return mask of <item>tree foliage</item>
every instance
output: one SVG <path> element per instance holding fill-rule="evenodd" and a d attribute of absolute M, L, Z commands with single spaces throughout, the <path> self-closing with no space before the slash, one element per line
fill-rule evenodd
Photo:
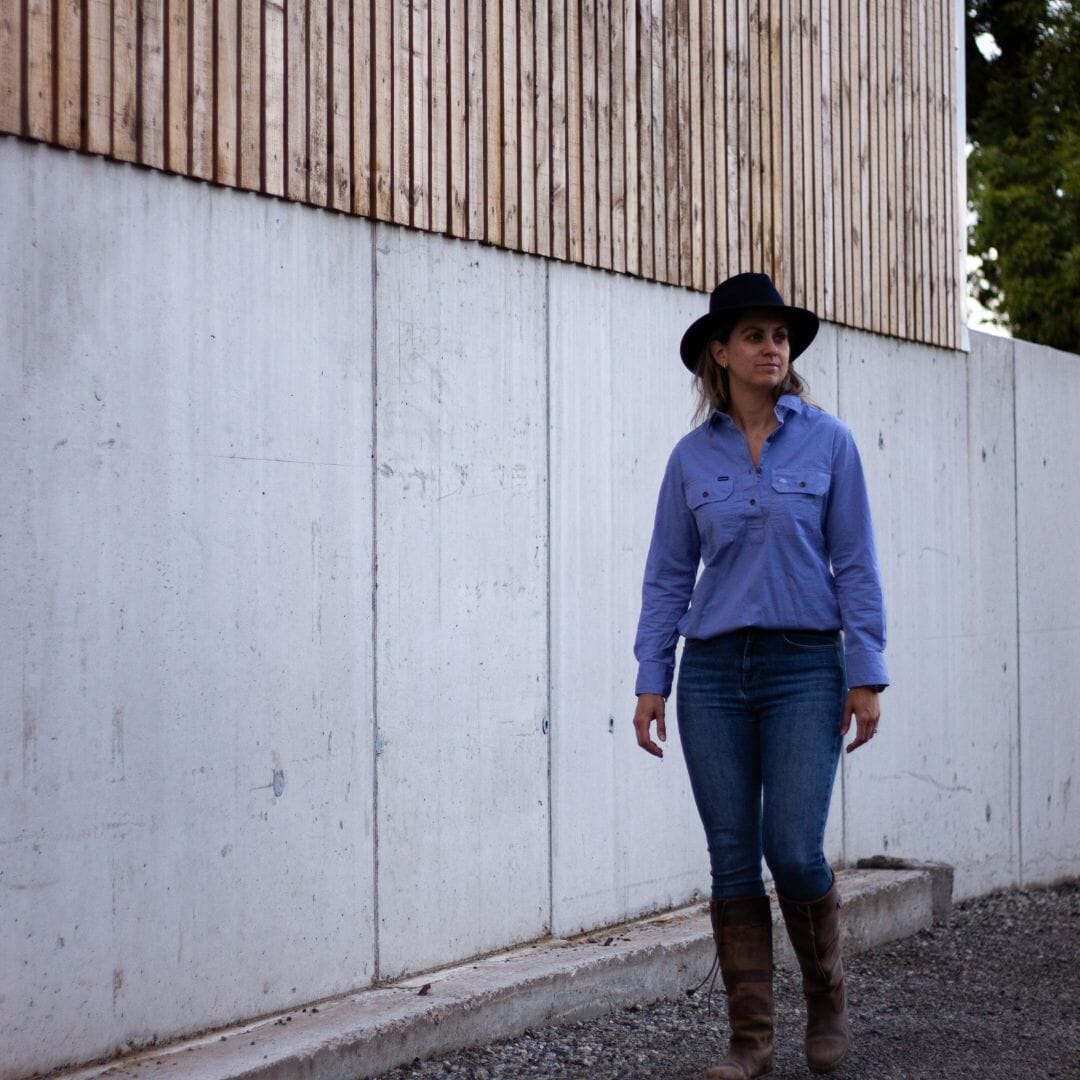
<path fill-rule="evenodd" d="M 1062 0 L 969 0 L 966 57 L 969 155 L 968 160 L 969 201 L 977 219 L 969 234 L 969 252 L 983 260 L 975 281 L 978 300 L 1018 337 L 1080 353 L 1080 5 Z"/>

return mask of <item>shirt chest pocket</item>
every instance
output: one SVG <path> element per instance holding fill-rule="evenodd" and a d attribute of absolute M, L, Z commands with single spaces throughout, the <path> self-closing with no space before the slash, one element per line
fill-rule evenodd
<path fill-rule="evenodd" d="M 734 482 L 728 474 L 686 481 L 685 494 L 688 507 L 693 512 L 700 536 L 706 544 L 713 544 L 732 534 L 735 527 L 734 507 L 731 497 L 734 490 Z"/>
<path fill-rule="evenodd" d="M 802 531 L 809 528 L 820 531 L 822 527 L 825 501 L 830 487 L 830 476 L 828 472 L 809 470 L 777 470 L 772 477 L 772 488 L 776 497 L 773 505 L 779 527 Z"/>

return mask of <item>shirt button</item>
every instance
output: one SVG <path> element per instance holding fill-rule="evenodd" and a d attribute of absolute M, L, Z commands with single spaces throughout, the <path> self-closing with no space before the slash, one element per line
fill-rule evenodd
<path fill-rule="evenodd" d="M 750 505 L 756 505 L 756 499 L 752 499 L 754 498 L 750 499 Z"/>
<path fill-rule="evenodd" d="M 755 469 L 755 472 L 759 474 L 762 472 L 762 468 L 758 465 Z"/>
<path fill-rule="evenodd" d="M 701 497 L 708 497 L 709 495 L 709 493 L 706 489 L 704 492 L 703 490 L 703 496 Z"/>
<path fill-rule="evenodd" d="M 799 485 L 802 489 L 806 487 L 806 482 L 801 480 Z"/>

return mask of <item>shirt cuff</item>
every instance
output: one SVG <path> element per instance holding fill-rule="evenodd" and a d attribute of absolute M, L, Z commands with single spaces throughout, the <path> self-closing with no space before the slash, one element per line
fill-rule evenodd
<path fill-rule="evenodd" d="M 882 652 L 860 649 L 848 649 L 845 656 L 848 686 L 888 685 L 890 681 Z"/>
<path fill-rule="evenodd" d="M 639 665 L 635 689 L 635 694 L 653 694 L 662 696 L 666 698 L 670 694 L 673 678 L 673 666 L 658 661 L 643 661 Z"/>

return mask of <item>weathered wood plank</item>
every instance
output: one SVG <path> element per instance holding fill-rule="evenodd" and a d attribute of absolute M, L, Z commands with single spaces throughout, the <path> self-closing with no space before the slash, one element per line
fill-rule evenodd
<path fill-rule="evenodd" d="M 189 165 L 189 6 L 189 0 L 166 0 L 166 76 L 167 80 L 165 110 L 165 168 L 178 173 L 187 173 Z M 92 84 L 88 99 L 88 140 L 93 141 L 92 131 L 98 119 Z M 92 29 L 94 8 L 101 5 L 101 0 L 87 0 L 87 14 Z M 88 77 L 93 78 L 95 65 L 92 55 L 88 64 Z M 91 33 L 88 45 L 93 51 L 94 39 Z"/>
<path fill-rule="evenodd" d="M 818 260 L 821 244 L 815 227 L 817 219 L 815 201 L 821 190 L 820 159 L 820 113 L 814 80 L 813 46 L 814 6 L 809 0 L 799 0 L 799 31 L 800 51 L 798 60 L 801 78 L 799 96 L 800 108 L 793 111 L 802 119 L 797 122 L 802 144 L 802 164 L 795 167 L 803 176 L 803 188 L 799 206 L 793 216 L 803 230 L 797 242 L 793 237 L 792 246 L 797 249 L 798 259 L 796 277 L 800 278 L 803 302 L 816 311 L 820 306 Z"/>
<path fill-rule="evenodd" d="M 913 86 L 913 138 L 915 174 L 913 178 L 914 210 L 914 223 L 917 247 L 915 283 L 916 311 L 915 332 L 917 340 L 928 341 L 930 327 L 928 266 L 930 255 L 928 231 L 929 222 L 926 196 L 929 180 L 926 139 L 927 113 L 923 61 L 926 55 L 924 5 L 916 2 L 913 6 L 914 28 L 913 33 L 915 57 L 919 58 L 911 72 Z"/>
<path fill-rule="evenodd" d="M 216 84 L 214 103 L 216 112 L 214 137 L 215 144 L 214 179 L 224 185 L 235 186 L 238 180 L 239 112 L 241 85 L 238 68 L 239 30 L 239 11 L 238 0 L 216 0 L 215 8 L 216 16 Z"/>
<path fill-rule="evenodd" d="M 749 268 L 750 239 L 749 116 L 749 60 L 747 47 L 748 13 L 744 4 L 729 4 L 725 6 L 726 144 L 728 183 L 728 276 Z"/>
<path fill-rule="evenodd" d="M 392 117 L 393 127 L 392 170 L 393 184 L 392 220 L 398 224 L 409 225 L 412 217 L 412 170 L 411 166 L 412 148 L 410 125 L 412 112 L 411 61 L 411 6 L 408 0 L 398 0 L 392 7 L 393 16 L 392 83 Z"/>
<path fill-rule="evenodd" d="M 285 172 L 286 194 L 289 199 L 306 201 L 308 196 L 308 99 L 307 90 L 308 68 L 308 34 L 307 11 L 309 0 L 285 0 Z"/>
<path fill-rule="evenodd" d="M 193 0 L 190 12 L 191 79 L 190 84 L 190 155 L 189 174 L 198 178 L 210 180 L 214 179 L 214 5 L 208 0 Z"/>
<path fill-rule="evenodd" d="M 705 150 L 703 121 L 704 75 L 701 62 L 702 48 L 702 19 L 699 0 L 688 0 L 686 7 L 686 31 L 683 54 L 680 65 L 680 83 L 685 80 L 686 92 L 679 97 L 688 99 L 689 125 L 680 127 L 681 136 L 687 143 L 686 159 L 689 178 L 687 193 L 687 214 L 683 229 L 686 234 L 687 259 L 683 267 L 683 283 L 702 291 L 705 287 L 704 259 L 705 251 L 703 183 Z"/>
<path fill-rule="evenodd" d="M 519 186 L 518 212 L 519 216 L 519 250 L 530 253 L 537 252 L 536 221 L 536 178 L 538 162 L 536 148 L 536 89 L 535 12 L 532 0 L 525 0 L 519 6 L 517 51 L 519 76 L 518 104 Z"/>
<path fill-rule="evenodd" d="M 903 277 L 906 314 L 905 323 L 910 338 L 916 341 L 919 312 L 916 300 L 916 274 L 919 255 L 916 218 L 917 214 L 915 184 L 917 173 L 916 164 L 917 142 L 915 132 L 916 123 L 914 94 L 915 88 L 912 65 L 914 61 L 915 49 L 913 38 L 915 25 L 913 5 L 902 6 L 904 28 L 902 33 L 904 78 L 901 96 L 903 111 L 903 182 L 901 186 L 904 200 L 904 213 L 905 259 L 903 265 Z"/>
<path fill-rule="evenodd" d="M 449 82 L 450 104 L 448 141 L 449 201 L 449 230 L 453 236 L 464 237 L 468 235 L 467 139 L 468 135 L 468 51 L 466 41 L 467 0 L 448 0 L 449 62 Z"/>
<path fill-rule="evenodd" d="M 23 10 L 22 0 L 0 0 L 0 131 L 12 134 L 23 134 L 23 88 L 21 74 L 22 70 L 23 40 L 22 30 Z"/>
<path fill-rule="evenodd" d="M 888 177 L 889 148 L 887 70 L 888 0 L 875 0 L 874 13 L 875 24 L 874 47 L 876 55 L 875 80 L 871 90 L 877 113 L 877 128 L 875 142 L 876 166 L 875 170 L 877 235 L 876 280 L 877 323 L 881 333 L 891 333 L 889 313 L 889 200 Z"/>
<path fill-rule="evenodd" d="M 140 41 L 139 125 L 139 162 L 158 169 L 164 168 L 165 162 L 164 146 L 165 98 L 166 91 L 164 62 L 165 40 L 165 0 L 139 0 L 141 28 Z"/>
<path fill-rule="evenodd" d="M 375 24 L 375 11 L 371 0 L 352 0 L 351 51 L 351 207 L 354 214 L 371 217 L 376 217 L 373 186 L 374 174 L 374 138 L 375 62 L 373 51 Z"/>
<path fill-rule="evenodd" d="M 54 0 L 56 6 L 55 75 L 57 100 L 56 107 L 55 137 L 59 145 L 73 149 L 82 149 L 82 34 L 83 24 L 81 0 Z M 160 0 L 147 5 L 157 11 L 157 33 L 160 42 Z M 146 28 L 153 32 L 153 12 Z M 0 66 L 4 62 L 0 43 Z M 0 28 L 0 42 L 4 32 Z M 0 14 L 0 25 L 4 19 Z"/>
<path fill-rule="evenodd" d="M 284 196 L 286 184 L 286 78 L 285 39 L 285 12 L 282 0 L 262 0 L 263 31 L 265 44 L 262 73 L 264 109 L 261 143 L 262 151 L 262 188 L 267 194 Z"/>
<path fill-rule="evenodd" d="M 904 157 L 904 21 L 902 5 L 893 4 L 889 6 L 890 30 L 889 46 L 891 71 L 890 81 L 891 109 L 890 119 L 892 143 L 890 169 L 890 192 L 893 216 L 892 229 L 893 256 L 895 265 L 891 273 L 891 311 L 897 335 L 903 337 L 907 335 L 907 306 L 905 300 L 904 274 L 907 260 L 904 201 L 903 191 L 905 180 Z"/>
<path fill-rule="evenodd" d="M 502 0 L 501 37 L 502 109 L 502 125 L 500 153 L 502 168 L 501 172 L 502 206 L 502 243 L 508 248 L 519 249 L 520 242 L 519 183 L 519 157 L 521 148 L 519 138 L 518 87 L 519 74 L 517 50 L 517 0 Z"/>
<path fill-rule="evenodd" d="M 803 232 L 801 218 L 806 178 L 802 166 L 801 43 L 799 0 L 780 0 L 779 24 L 787 29 L 787 34 L 779 43 L 779 62 L 774 51 L 773 62 L 781 71 L 780 99 L 773 107 L 773 129 L 781 128 L 780 162 L 773 161 L 772 189 L 781 186 L 779 212 L 777 279 L 781 293 L 789 303 L 805 303 L 805 279 L 802 263 Z M 774 49 L 778 46 L 774 36 L 770 47 Z"/>
<path fill-rule="evenodd" d="M 964 231 L 960 225 L 962 210 L 958 197 L 958 162 L 964 151 L 957 134 L 957 67 L 955 15 L 950 5 L 943 5 L 941 12 L 944 47 L 944 83 L 947 100 L 944 112 L 946 137 L 945 148 L 946 209 L 948 252 L 945 284 L 949 301 L 948 324 L 946 343 L 953 348 L 960 348 L 964 313 L 964 294 L 961 270 L 966 245 Z"/>
<path fill-rule="evenodd" d="M 535 0 L 534 34 L 535 88 L 535 189 L 534 193 L 535 239 L 537 254 L 548 256 L 552 254 L 551 227 L 552 180 L 551 173 L 551 114 L 552 100 L 550 51 L 550 8 L 548 0 Z"/>
<path fill-rule="evenodd" d="M 407 152 L 411 179 L 409 187 L 410 221 L 415 228 L 425 229 L 429 228 L 431 200 L 429 168 L 429 155 L 433 133 L 430 126 L 431 106 L 431 50 L 428 31 L 429 0 L 410 0 L 410 46 L 409 50 L 410 136 L 411 146 Z"/>
<path fill-rule="evenodd" d="M 567 226 L 568 233 L 567 256 L 570 262 L 581 263 L 584 255 L 583 182 L 583 157 L 582 134 L 583 127 L 581 49 L 581 19 L 577 0 L 568 0 L 565 7 L 566 29 L 566 92 Z"/>
<path fill-rule="evenodd" d="M 348 211 L 351 204 L 351 141 L 350 120 L 351 104 L 350 97 L 351 63 L 350 47 L 350 0 L 329 0 L 330 7 L 329 54 L 330 78 L 328 170 L 328 205 L 335 210 Z"/>
<path fill-rule="evenodd" d="M 309 0 L 308 15 L 307 63 L 307 111 L 308 115 L 307 148 L 308 183 L 307 201 L 319 206 L 325 206 L 328 200 L 329 47 L 328 0 Z"/>
<path fill-rule="evenodd" d="M 639 151 L 637 99 L 639 78 L 637 20 L 635 0 L 624 0 L 622 13 L 623 27 L 623 137 L 625 232 L 625 270 L 631 274 L 641 274 L 640 247 L 640 226 Z"/>
<path fill-rule="evenodd" d="M 570 121 L 567 98 L 568 88 L 567 60 L 566 9 L 567 0 L 550 0 L 551 112 L 550 118 L 551 162 L 551 212 L 552 256 L 559 259 L 567 259 L 569 255 L 569 165 L 568 130 Z"/>
<path fill-rule="evenodd" d="M 371 62 L 374 69 L 372 98 L 369 106 L 373 116 L 373 211 L 376 219 L 393 220 L 394 188 L 394 123 L 395 117 L 394 94 L 396 88 L 394 80 L 394 11 L 392 0 L 374 0 L 373 16 L 374 28 L 371 49 Z"/>
<path fill-rule="evenodd" d="M 878 96 L 877 0 L 868 0 L 865 7 L 865 68 L 866 72 L 865 93 L 866 131 L 867 204 L 864 211 L 867 216 L 867 256 L 868 274 L 863 275 L 867 287 L 864 315 L 869 321 L 869 328 L 881 333 L 881 290 L 884 274 L 879 272 L 880 266 L 879 259 L 881 248 L 880 213 L 880 198 L 883 193 L 877 182 L 878 163 L 880 159 L 878 109 Z"/>
<path fill-rule="evenodd" d="M 769 0 L 751 0 L 748 4 L 748 46 L 746 50 L 748 67 L 747 93 L 749 108 L 746 127 L 740 125 L 740 131 L 749 131 L 750 157 L 750 198 L 747 210 L 750 231 L 749 268 L 755 271 L 765 270 L 764 257 L 764 237 L 767 223 L 771 231 L 771 222 L 767 222 L 763 156 L 767 149 L 763 144 L 763 132 L 767 130 L 768 114 L 768 77 L 763 71 L 764 60 L 761 47 L 763 31 L 759 8 Z M 771 210 L 771 198 L 767 204 Z"/>
<path fill-rule="evenodd" d="M 828 156 L 823 155 L 826 181 L 823 226 L 826 238 L 826 269 L 825 316 L 833 322 L 843 321 L 844 255 L 846 236 L 842 205 L 845 190 L 843 173 L 842 68 L 840 9 L 839 0 L 824 0 L 823 8 L 828 12 L 828 28 L 823 26 L 821 58 L 824 70 L 828 71 L 828 81 L 822 80 L 828 95 L 828 111 L 822 119 L 827 121 Z"/>
<path fill-rule="evenodd" d="M 26 0 L 25 14 L 26 24 L 26 134 L 35 139 L 51 140 L 54 136 L 55 108 L 52 77 L 55 55 L 53 36 L 53 0 Z"/>
<path fill-rule="evenodd" d="M 468 55 L 467 93 L 468 109 L 467 151 L 468 237 L 475 239 L 484 239 L 486 223 L 485 180 L 485 129 L 484 62 L 483 5 L 480 0 L 468 0 L 467 12 L 469 29 L 467 41 Z"/>
<path fill-rule="evenodd" d="M 625 63 L 626 57 L 624 17 L 624 8 L 621 0 L 615 0 L 610 7 L 610 100 L 609 104 L 611 173 L 611 268 L 617 272 L 624 272 L 626 268 L 626 242 L 627 226 L 626 203 L 626 180 Z"/>
<path fill-rule="evenodd" d="M 502 245 L 504 236 L 503 149 L 502 56 L 502 12 L 499 0 L 490 0 L 486 3 L 483 34 L 485 99 L 485 238 L 490 244 Z"/>
<path fill-rule="evenodd" d="M 429 227 L 434 231 L 444 233 L 449 230 L 449 207 L 448 192 L 449 170 L 449 117 L 451 105 L 449 79 L 449 38 L 447 22 L 447 6 L 444 0 L 431 0 L 429 10 L 430 29 L 429 42 L 430 61 L 429 65 L 430 111 L 430 172 L 428 180 L 429 198 Z"/>
<path fill-rule="evenodd" d="M 782 113 L 785 107 L 782 97 L 783 54 L 786 50 L 782 42 L 781 0 L 771 0 L 768 11 L 768 48 L 770 59 L 768 71 L 770 80 L 768 121 L 771 145 L 766 161 L 769 172 L 766 188 L 771 200 L 770 215 L 772 230 L 771 259 L 772 271 L 786 288 L 785 297 L 791 294 L 790 268 L 786 267 L 784 223 L 785 179 L 783 165 L 784 157 Z"/>
<path fill-rule="evenodd" d="M 825 305 L 826 254 L 830 241 L 824 229 L 825 201 L 826 188 L 824 179 L 828 149 L 825 135 L 828 107 L 825 97 L 828 85 L 827 73 L 819 61 L 822 45 L 823 31 L 826 24 L 828 4 L 804 0 L 804 9 L 809 26 L 808 46 L 803 55 L 804 68 L 810 71 L 810 88 L 808 99 L 811 117 L 813 200 L 807 204 L 807 235 L 812 244 L 812 258 L 814 266 L 813 309 L 822 313 Z"/>
<path fill-rule="evenodd" d="M 934 287 L 933 293 L 934 311 L 933 341 L 944 342 L 948 340 L 948 293 L 946 287 L 948 251 L 953 245 L 953 239 L 948 230 L 945 189 L 947 165 L 945 150 L 945 112 L 943 36 L 940 20 L 942 5 L 933 5 L 929 11 L 932 61 L 933 109 L 931 128 L 933 142 L 932 197 L 934 208 L 934 258 L 932 268 Z"/>
<path fill-rule="evenodd" d="M 240 96 L 238 122 L 238 168 L 237 183 L 246 190 L 259 190 L 261 186 L 261 153 L 262 87 L 261 0 L 240 0 L 238 83 Z"/>
<path fill-rule="evenodd" d="M 858 68 L 857 0 L 842 0 L 841 8 L 842 86 L 841 112 L 843 128 L 842 149 L 844 188 L 841 204 L 844 228 L 844 282 L 841 321 L 849 325 L 855 325 L 856 315 L 855 283 L 859 273 L 860 228 L 857 156 L 858 136 Z"/>
<path fill-rule="evenodd" d="M 596 4 L 595 49 L 594 53 L 596 113 L 596 262 L 601 268 L 610 269 L 612 264 L 612 182 L 611 115 L 612 53 L 609 0 L 601 0 Z"/>
<path fill-rule="evenodd" d="M 651 0 L 651 66 L 652 112 L 651 117 L 652 139 L 652 166 L 653 188 L 652 195 L 653 225 L 652 244 L 653 260 L 652 279 L 660 281 L 670 281 L 668 250 L 668 196 L 670 191 L 666 133 L 667 96 L 664 78 L 665 63 L 664 16 L 664 0 Z M 678 237 L 672 237 L 674 245 Z"/>
<path fill-rule="evenodd" d="M 714 268 L 705 285 L 711 290 L 719 281 L 730 275 L 729 208 L 732 192 L 729 175 L 729 153 L 734 149 L 728 146 L 728 82 L 730 77 L 728 65 L 727 15 L 723 5 L 708 5 L 714 11 L 712 53 L 714 126 L 712 140 L 715 163 L 714 205 L 715 209 L 716 249 Z"/>
<path fill-rule="evenodd" d="M 651 0 L 634 0 L 634 15 L 638 33 L 637 48 L 637 141 L 639 182 L 638 195 L 639 273 L 646 278 L 654 277 L 653 143 L 653 106 L 652 85 L 653 45 Z"/>
<path fill-rule="evenodd" d="M 677 76 L 679 49 L 679 5 L 686 0 L 664 0 L 663 41 L 664 115 L 665 201 L 664 229 L 667 258 L 664 280 L 675 285 L 680 282 L 681 235 L 680 230 L 680 188 L 682 177 L 679 154 L 679 137 L 680 107 Z"/>
<path fill-rule="evenodd" d="M 582 261 L 587 266 L 598 266 L 597 219 L 598 199 L 597 145 L 596 46 L 595 0 L 581 0 L 580 45 L 581 66 L 580 75 L 581 115 L 580 145 L 581 179 Z"/>
<path fill-rule="evenodd" d="M 857 280 L 857 315 L 861 326 L 872 327 L 873 315 L 872 253 L 873 249 L 871 210 L 871 163 L 872 153 L 870 139 L 871 96 L 869 82 L 870 51 L 868 18 L 869 6 L 864 0 L 858 6 L 858 116 L 859 138 L 857 152 L 859 183 L 858 194 L 861 217 L 860 242 L 860 276 Z"/>
<path fill-rule="evenodd" d="M 714 3 L 705 0 L 700 6 L 700 28 L 701 56 L 702 130 L 699 142 L 702 165 L 700 202 L 702 218 L 703 257 L 701 270 L 703 283 L 698 287 L 709 291 L 717 282 L 717 202 L 715 194 L 717 179 L 717 150 L 722 144 L 722 133 L 717 131 L 716 116 L 716 83 L 718 72 L 714 57 L 715 41 Z"/>
<path fill-rule="evenodd" d="M 112 53 L 113 86 L 112 95 L 112 156 L 124 161 L 136 161 L 138 156 L 138 126 L 137 122 L 138 82 L 137 18 L 135 0 L 112 0 L 113 16 Z"/>

